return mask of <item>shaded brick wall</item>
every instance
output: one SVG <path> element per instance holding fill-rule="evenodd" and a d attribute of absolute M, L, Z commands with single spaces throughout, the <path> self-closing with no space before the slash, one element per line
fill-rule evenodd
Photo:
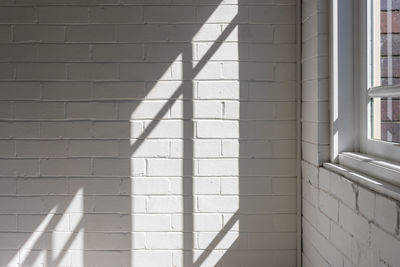
<path fill-rule="evenodd" d="M 400 259 L 400 241 L 398 217 L 400 213 L 400 202 L 388 197 L 374 192 L 339 175 L 321 167 L 315 173 L 308 169 L 304 169 L 303 176 L 304 181 L 303 194 L 303 267 L 340 266 L 364 267 L 391 266 L 398 266 Z"/>

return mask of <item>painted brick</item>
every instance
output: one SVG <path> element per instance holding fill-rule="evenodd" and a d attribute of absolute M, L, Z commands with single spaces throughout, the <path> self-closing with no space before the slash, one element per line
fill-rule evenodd
<path fill-rule="evenodd" d="M 207 81 L 202 81 L 198 82 L 198 94 L 199 98 L 204 99 L 239 99 L 239 95 L 241 90 L 240 85 L 238 82 L 225 81 L 217 81 L 213 82 Z"/>
<path fill-rule="evenodd" d="M 22 80 L 66 80 L 66 65 L 62 63 L 20 63 L 17 65 L 16 78 Z"/>
<path fill-rule="evenodd" d="M 19 42 L 60 42 L 60 43 L 65 41 L 65 31 L 63 26 L 55 25 L 16 25 L 13 29 L 13 33 L 14 41 Z"/>
<path fill-rule="evenodd" d="M 16 138 L 35 138 L 39 137 L 39 130 L 40 126 L 38 122 L 15 122 L 10 124 L 9 123 L 11 137 Z"/>
<path fill-rule="evenodd" d="M 107 83 L 101 82 L 99 83 L 95 83 L 93 87 L 93 98 L 100 99 L 139 99 L 144 97 L 144 84 L 139 82 L 138 83 L 132 82 L 133 83 L 125 82 L 109 82 Z"/>
<path fill-rule="evenodd" d="M 294 196 L 243 196 L 241 202 L 241 207 L 242 207 L 250 212 L 259 213 L 275 213 L 280 212 L 291 213 L 296 210 L 296 200 Z M 269 203 L 260 207 L 255 203 L 259 203 L 259 201 L 263 201 L 263 203 Z"/>
<path fill-rule="evenodd" d="M 99 6 L 95 7 L 89 8 L 89 19 L 91 23 L 136 23 L 142 21 L 142 8 L 139 6 L 116 6 L 118 7 L 112 6 L 109 7 L 105 6 Z"/>
<path fill-rule="evenodd" d="M 174 41 L 183 41 L 187 42 L 192 40 L 195 41 L 212 41 L 217 39 L 221 33 L 221 25 L 217 24 L 203 24 L 199 30 L 199 25 L 195 24 L 173 24 L 168 29 L 168 36 L 169 40 Z"/>
<path fill-rule="evenodd" d="M 226 23 L 226 22 L 234 19 L 236 23 L 243 22 L 247 22 L 247 7 L 242 7 L 240 13 L 237 5 L 222 5 L 216 8 L 203 6 L 197 8 L 196 13 L 198 21 L 206 21 L 210 23 Z"/>
<path fill-rule="evenodd" d="M 260 248 L 269 249 L 272 247 L 276 247 L 280 249 L 295 249 L 295 242 L 296 237 L 295 233 L 273 233 L 269 234 L 249 234 L 249 247 L 250 249 L 255 248 Z"/>
<path fill-rule="evenodd" d="M 66 27 L 66 40 L 70 42 L 94 42 L 92 43 L 101 42 L 112 42 L 116 40 L 116 30 L 115 26 L 111 25 L 73 25 Z"/>
<path fill-rule="evenodd" d="M 304 201 L 302 206 L 303 208 L 303 215 L 307 220 L 310 224 L 311 224 L 323 235 L 327 238 L 329 239 L 331 234 L 331 222 L 329 218 L 309 203 L 306 201 Z"/>
<path fill-rule="evenodd" d="M 35 178 L 31 179 L 17 179 L 17 194 L 22 195 L 43 195 L 50 194 L 50 195 L 57 194 L 66 194 L 68 190 L 67 185 L 67 180 L 62 178 L 63 179 L 48 179 Z"/>
<path fill-rule="evenodd" d="M 339 225 L 341 226 L 348 232 L 355 236 L 356 239 L 360 242 L 365 244 L 368 242 L 370 234 L 370 226 L 367 220 L 357 214 L 353 211 L 347 207 L 341 204 L 340 203 L 339 212 Z"/>
<path fill-rule="evenodd" d="M 152 7 L 144 7 L 144 22 L 167 22 L 172 23 L 181 22 L 194 22 L 195 18 L 195 8 L 190 6 L 174 7 L 168 7 L 166 8 L 154 6 Z"/>
<path fill-rule="evenodd" d="M 183 208 L 183 202 L 189 202 L 191 200 L 189 198 L 185 199 L 181 197 L 177 197 L 169 196 L 168 197 L 162 196 L 151 196 L 147 201 L 147 211 L 150 213 L 177 213 L 182 212 Z"/>
<path fill-rule="evenodd" d="M 133 223 L 133 230 L 140 231 L 167 231 L 171 229 L 171 219 L 170 215 L 164 214 L 144 214 L 138 215 L 140 214 L 136 215 L 135 216 L 135 220 Z"/>
<path fill-rule="evenodd" d="M 67 157 L 67 141 L 56 141 L 50 140 L 46 141 L 32 140 L 22 140 L 16 142 L 16 153 L 17 157 L 35 157 L 39 158 L 46 157 Z"/>
<path fill-rule="evenodd" d="M 68 146 L 65 147 L 68 149 L 68 156 L 77 157 L 117 157 L 119 154 L 119 141 L 82 141 L 84 140 L 77 141 L 73 140 L 68 142 Z"/>
<path fill-rule="evenodd" d="M 358 197 L 357 202 L 359 211 L 368 219 L 372 221 L 373 219 L 374 221 L 375 205 L 375 201 L 376 195 L 372 192 L 361 187 L 358 187 Z"/>
<path fill-rule="evenodd" d="M 75 118 L 86 119 L 113 119 L 117 118 L 117 108 L 115 103 L 105 103 L 97 102 L 84 103 L 86 102 L 80 103 L 72 103 L 74 102 L 66 104 L 66 117 L 71 119 Z"/>
<path fill-rule="evenodd" d="M 329 184 L 330 184 L 328 192 L 335 196 L 341 201 L 352 208 L 354 211 L 356 207 L 356 191 L 355 184 L 341 176 L 333 173 L 330 173 L 329 177 L 328 175 L 329 180 Z"/>
<path fill-rule="evenodd" d="M 147 264 L 151 266 L 157 266 L 162 267 L 167 266 L 171 266 L 172 257 L 172 253 L 168 251 L 156 251 L 158 250 L 152 251 L 147 251 L 140 250 L 136 251 L 132 251 L 132 257 L 133 259 L 132 264 L 138 266 L 144 266 Z"/>
<path fill-rule="evenodd" d="M 65 112 L 64 103 L 55 103 L 25 102 L 18 102 L 14 104 L 14 118 L 19 119 L 63 119 L 65 116 Z"/>
<path fill-rule="evenodd" d="M 0 108 L 0 117 L 2 118 L 6 118 L 10 119 L 13 118 L 13 103 L 11 102 L 3 102 L 1 107 Z"/>
<path fill-rule="evenodd" d="M 1 218 L 2 223 L 0 227 L 1 231 L 16 231 L 17 229 L 17 216 L 15 215 L 0 215 L 0 220 Z"/>
<path fill-rule="evenodd" d="M 222 219 L 221 215 L 215 214 L 196 214 L 194 217 L 193 222 L 195 231 L 217 231 L 221 230 L 222 226 Z"/>
<path fill-rule="evenodd" d="M 126 102 L 118 104 L 118 119 L 129 119 L 136 120 L 151 119 L 156 118 L 161 111 L 169 108 L 168 102 L 164 101 L 150 101 L 143 103 L 137 101 L 133 102 Z M 159 119 L 166 119 L 170 117 L 168 113 L 163 116 Z"/>
<path fill-rule="evenodd" d="M 108 178 L 78 177 L 74 177 L 69 179 L 68 184 L 68 194 L 76 194 L 83 187 L 86 195 L 125 195 L 130 194 L 131 190 L 130 185 L 130 178 Z"/>
<path fill-rule="evenodd" d="M 316 251 L 315 252 L 319 254 L 322 259 L 318 259 L 319 263 L 322 260 L 322 266 L 343 266 L 343 257 L 341 253 L 335 248 L 332 243 L 315 230 L 308 222 L 303 220 L 303 234 L 309 240 Z M 312 256 L 314 255 L 309 255 Z"/>
<path fill-rule="evenodd" d="M 266 264 L 293 267 L 296 263 L 296 149 L 295 15 L 295 1 L 225 0 L 220 3 L 176 0 L 124 0 L 96 1 L 4 0 L 0 13 L 0 57 L 4 62 L 0 64 L 0 128 L 0 215 L 1 220 L 0 265 L 45 265 L 49 263 L 47 252 L 60 259 L 57 264 L 67 267 L 78 266 L 190 266 L 194 264 L 186 255 L 190 250 L 199 261 L 207 254 L 205 261 L 195 265 L 214 266 L 262 266 Z M 329 219 L 319 211 L 318 231 L 328 232 Z M 313 183 L 304 190 L 310 194 L 305 201 L 317 199 L 318 192 Z M 37 235 L 41 236 L 31 249 L 22 246 Z M 224 236 L 215 248 L 210 247 L 221 232 Z M 309 73 L 316 74 L 313 67 Z"/>
<path fill-rule="evenodd" d="M 118 80 L 118 65 L 115 63 L 104 64 L 104 63 L 72 63 L 68 65 L 68 73 L 67 75 L 69 80 L 76 81 L 103 81 Z"/>
<path fill-rule="evenodd" d="M 384 229 L 394 234 L 396 233 L 396 227 L 398 232 L 398 207 L 398 206 L 396 202 L 380 195 L 376 195 L 375 200 L 375 223 Z"/>
<path fill-rule="evenodd" d="M 11 41 L 11 26 L 6 25 L 2 25 L 1 27 L 0 25 L 0 42 L 7 42 Z"/>
<path fill-rule="evenodd" d="M 336 223 L 332 222 L 331 225 L 331 237 L 330 239 L 333 245 L 340 250 L 343 254 L 349 258 L 351 258 L 351 254 L 352 250 L 351 247 L 352 243 L 351 236 L 340 228 Z"/>
<path fill-rule="evenodd" d="M 1 188 L 0 193 L 1 195 L 5 195 L 16 194 L 16 179 L 10 178 L 3 178 L 0 180 Z"/>
<path fill-rule="evenodd" d="M 38 176 L 39 174 L 39 162 L 38 160 L 30 159 L 2 159 L 0 162 L 1 170 L 2 168 L 1 176 Z"/>
<path fill-rule="evenodd" d="M 143 59 L 144 55 L 143 50 L 143 46 L 136 44 L 117 44 L 119 45 L 111 44 L 100 44 L 92 46 L 92 55 L 94 60 L 105 61 L 122 61 L 139 60 Z"/>
<path fill-rule="evenodd" d="M 221 156 L 221 141 L 217 140 L 209 139 L 205 140 L 197 140 L 192 143 L 193 145 L 193 156 L 197 158 L 217 158 Z M 170 147 L 171 147 L 170 155 L 173 157 L 181 158 L 185 156 L 184 153 L 184 146 L 185 142 L 180 140 L 178 141 L 171 141 Z"/>
<path fill-rule="evenodd" d="M 14 24 L 23 23 L 34 23 L 37 21 L 36 10 L 32 8 L 28 7 L 24 7 L 10 6 L 8 7 L 2 7 L 0 14 L 1 19 L 0 20 L 1 23 L 16 23 Z"/>
<path fill-rule="evenodd" d="M 14 80 L 16 76 L 17 71 L 16 70 L 16 64 L 12 63 L 0 63 L 0 78 L 3 80 Z"/>
<path fill-rule="evenodd" d="M 393 265 L 397 264 L 399 261 L 399 255 L 398 250 L 400 246 L 400 244 L 399 240 L 394 238 L 393 236 L 389 235 L 382 230 L 376 227 L 377 226 L 372 226 L 371 233 L 371 242 L 378 250 L 379 255 L 381 259 L 390 264 Z"/>
<path fill-rule="evenodd" d="M 6 157 L 10 158 L 15 157 L 15 142 L 13 141 L 0 141 L 0 156 L 2 157 Z"/>
<path fill-rule="evenodd" d="M 40 122 L 40 136 L 44 138 L 89 138 L 92 136 L 91 129 L 91 123 L 86 121 L 78 122 L 80 121 L 75 121 L 71 122 Z"/>
<path fill-rule="evenodd" d="M 324 213 L 330 218 L 335 221 L 338 221 L 339 209 L 339 205 L 338 201 L 329 195 L 322 191 L 320 191 L 319 194 L 319 206 L 322 212 Z"/>
<path fill-rule="evenodd" d="M 302 196 L 302 198 L 308 201 L 313 205 L 318 207 L 319 203 L 319 192 L 316 188 L 312 186 L 308 183 L 303 180 L 302 183 L 302 189 L 304 193 Z"/>
<path fill-rule="evenodd" d="M 161 24 L 129 25 L 125 25 L 121 24 L 123 25 L 118 25 L 117 29 L 118 41 L 123 42 L 146 42 L 167 41 L 168 39 L 168 28 Z M 171 41 L 175 41 L 172 39 L 171 37 Z"/>
<path fill-rule="evenodd" d="M 95 159 L 93 162 L 93 174 L 101 176 L 122 177 L 132 175 L 143 175 L 145 172 L 145 164 L 144 160 L 139 159 L 135 160 L 136 159 L 114 158 L 109 159 Z"/>
<path fill-rule="evenodd" d="M 275 26 L 274 27 L 274 36 L 273 36 L 275 44 L 276 43 L 285 43 L 292 42 L 296 39 L 294 37 L 295 35 L 294 34 L 296 30 L 295 27 L 295 25 L 277 25 Z"/>
<path fill-rule="evenodd" d="M 177 159 L 149 159 L 147 168 L 148 170 L 148 175 L 151 176 L 173 176 L 192 175 L 192 170 L 189 166 L 191 165 L 191 160 Z"/>
<path fill-rule="evenodd" d="M 239 200 L 237 196 L 209 196 L 205 197 L 199 197 L 199 206 L 198 208 L 200 212 L 235 212 L 238 208 L 238 202 Z"/>
<path fill-rule="evenodd" d="M 239 125 L 237 122 L 231 121 L 202 121 L 197 123 L 197 137 L 202 138 L 237 138 L 239 135 Z"/>
<path fill-rule="evenodd" d="M 85 7 L 76 7 L 70 6 L 64 7 L 51 6 L 47 7 L 38 7 L 38 16 L 39 22 L 44 23 L 83 23 L 88 22 L 88 9 Z"/>
<path fill-rule="evenodd" d="M 55 45 L 51 44 L 44 44 L 38 46 L 37 53 L 37 60 L 42 61 L 60 62 L 79 61 L 84 61 L 90 59 L 90 49 L 89 45 L 78 44 L 78 45 L 73 44 L 65 45 L 59 44 Z"/>
<path fill-rule="evenodd" d="M 40 164 L 41 170 L 41 174 L 44 176 L 82 176 L 80 175 L 86 176 L 92 174 L 92 161 L 89 159 L 43 159 Z"/>
<path fill-rule="evenodd" d="M 37 59 L 37 49 L 35 46 L 22 44 L 23 45 L 1 45 L 0 60 L 3 61 L 31 61 Z"/>

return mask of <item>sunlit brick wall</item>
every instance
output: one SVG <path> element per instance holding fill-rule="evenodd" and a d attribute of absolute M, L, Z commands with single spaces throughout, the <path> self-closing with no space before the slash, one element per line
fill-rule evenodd
<path fill-rule="evenodd" d="M 1 0 L 0 20 L 0 266 L 82 266 L 86 267 L 135 266 L 186 266 L 296 266 L 296 8 L 294 0 L 54 0 Z"/>

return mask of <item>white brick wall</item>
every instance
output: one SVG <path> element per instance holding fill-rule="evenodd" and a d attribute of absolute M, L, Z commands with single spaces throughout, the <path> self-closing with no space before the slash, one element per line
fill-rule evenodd
<path fill-rule="evenodd" d="M 325 0 L 302 0 L 302 133 L 302 159 L 315 166 L 319 166 L 323 162 L 329 159 L 329 103 L 328 99 L 329 95 L 329 64 L 328 59 L 329 53 L 328 37 L 329 15 L 328 13 L 329 1 Z"/>
<path fill-rule="evenodd" d="M 318 172 L 317 183 L 311 183 L 306 174 L 303 178 L 304 186 L 310 188 L 304 194 L 315 191 L 317 199 L 308 199 L 303 196 L 303 266 L 398 266 L 400 259 L 399 255 L 400 243 L 399 227 L 400 203 L 388 197 L 375 193 L 336 174 L 321 167 Z M 329 181 L 330 186 L 326 186 L 326 181 Z"/>
<path fill-rule="evenodd" d="M 158 266 L 296 266 L 296 0 L 254 0 L 123 0 L 93 1 L 5 0 L 0 5 L 0 266 L 96 266 Z"/>

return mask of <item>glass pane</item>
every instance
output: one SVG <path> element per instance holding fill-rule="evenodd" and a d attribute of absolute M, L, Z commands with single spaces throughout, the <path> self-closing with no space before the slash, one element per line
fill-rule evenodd
<path fill-rule="evenodd" d="M 373 50 L 377 55 L 373 57 L 380 61 L 380 66 L 375 66 L 375 63 L 373 68 L 380 68 L 380 77 L 377 77 L 375 86 L 382 85 L 395 85 L 400 84 L 400 1 L 396 0 L 376 0 L 374 1 L 380 3 L 380 12 L 375 12 L 374 16 L 379 18 L 374 18 L 374 21 L 379 22 L 380 25 L 376 25 L 374 28 L 374 42 L 377 48 Z"/>
<path fill-rule="evenodd" d="M 374 98 L 372 102 L 373 110 L 372 124 L 373 138 L 376 139 L 385 141 L 392 142 L 400 143 L 400 98 Z"/>
<path fill-rule="evenodd" d="M 400 85 L 400 0 L 372 0 L 372 52 L 371 63 L 372 61 L 371 85 L 374 87 L 379 86 L 396 85 Z M 385 141 L 400 143 L 400 98 L 374 98 L 371 102 L 371 115 L 372 113 L 371 124 L 372 138 Z"/>

